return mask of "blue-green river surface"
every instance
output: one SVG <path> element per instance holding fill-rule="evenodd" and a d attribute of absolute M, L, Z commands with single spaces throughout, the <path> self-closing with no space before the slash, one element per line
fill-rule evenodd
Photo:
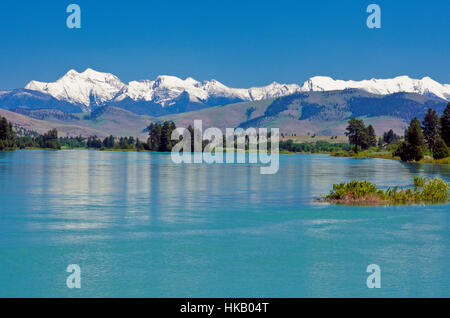
<path fill-rule="evenodd" d="M 274 175 L 262 175 L 258 165 L 244 164 L 173 164 L 170 154 L 82 151 L 36 151 L 0 152 L 0 297 L 436 297 L 450 297 L 450 205 L 426 205 L 383 207 L 340 206 L 314 203 L 314 199 L 329 191 L 333 183 L 354 179 L 366 179 L 384 188 L 390 185 L 411 186 L 415 175 L 437 176 L 450 181 L 450 166 L 411 164 L 379 159 L 336 158 L 325 155 L 280 155 L 280 171 Z M 68 264 L 78 264 L 81 269 L 81 289 L 69 289 L 66 285 Z M 369 289 L 366 285 L 368 264 L 378 264 L 381 269 L 381 289 Z"/>

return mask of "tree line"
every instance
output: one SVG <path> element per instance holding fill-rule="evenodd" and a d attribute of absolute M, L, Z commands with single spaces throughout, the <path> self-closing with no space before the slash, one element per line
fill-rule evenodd
<path fill-rule="evenodd" d="M 301 142 L 303 143 L 296 143 L 292 140 L 288 139 L 290 140 L 284 141 L 280 141 L 279 144 L 280 150 L 285 150 L 290 152 L 305 153 L 335 152 L 340 151 L 351 151 L 351 146 L 347 143 L 332 143 L 325 141 L 318 141 L 315 143 Z"/>
<path fill-rule="evenodd" d="M 440 159 L 449 157 L 450 135 L 450 104 L 449 102 L 443 114 L 440 118 L 435 110 L 429 108 L 421 124 L 417 117 L 413 118 L 405 133 L 404 141 L 400 145 L 394 154 L 400 157 L 402 161 L 418 161 L 423 158 L 427 150 L 431 153 L 434 159 Z"/>
<path fill-rule="evenodd" d="M 84 148 L 103 149 L 128 150 L 134 150 L 141 151 L 148 150 L 147 145 L 138 139 L 140 138 L 135 138 L 131 136 L 129 137 L 122 137 L 116 138 L 111 135 L 102 140 L 95 136 L 88 137 L 84 143 L 85 144 Z"/>
<path fill-rule="evenodd" d="M 401 137 L 395 134 L 392 129 L 388 132 L 384 133 L 383 137 L 379 139 L 378 146 L 382 146 L 383 142 L 387 144 L 398 144 L 394 150 L 392 155 L 400 157 L 401 161 L 420 161 L 427 153 L 431 154 L 434 159 L 440 159 L 449 157 L 450 135 L 450 104 L 449 102 L 440 118 L 436 111 L 430 108 L 427 111 L 422 122 L 416 117 L 412 119 L 408 127 L 405 131 L 403 141 L 401 141 Z M 376 136 L 372 126 L 365 127 L 364 121 L 352 117 L 348 122 L 345 135 L 349 137 L 349 143 L 353 146 L 353 150 L 356 154 L 360 149 L 363 150 L 376 146 Z"/>
<path fill-rule="evenodd" d="M 15 147 L 15 135 L 12 124 L 8 122 L 6 118 L 0 116 L 0 150 L 5 150 L 14 149 Z"/>
<path fill-rule="evenodd" d="M 34 148 L 53 149 L 58 150 L 62 148 L 60 138 L 58 138 L 58 133 L 57 129 L 52 129 L 42 135 L 36 134 L 33 136 L 24 136 L 15 138 L 15 148 L 25 149 L 26 148 Z"/>
<path fill-rule="evenodd" d="M 420 161 L 428 152 L 436 159 L 449 157 L 450 135 L 450 102 L 440 118 L 434 109 L 429 108 L 422 122 L 416 117 L 411 120 L 403 138 L 395 134 L 392 129 L 384 133 L 378 140 L 372 125 L 366 127 L 363 120 L 352 118 L 348 121 L 345 135 L 349 138 L 349 146 L 345 144 L 317 143 L 313 145 L 306 143 L 298 144 L 291 141 L 280 142 L 280 148 L 294 152 L 327 152 L 339 150 L 350 151 L 350 145 L 355 153 L 372 147 L 388 145 L 393 151 L 393 155 L 398 156 L 404 161 Z M 175 122 L 166 121 L 162 123 L 151 123 L 148 128 L 149 136 L 146 143 L 134 137 L 119 137 L 109 136 L 103 139 L 93 136 L 87 138 L 81 137 L 58 137 L 57 129 L 53 129 L 42 135 L 36 133 L 21 137 L 17 137 L 11 123 L 7 119 L 0 116 L 0 150 L 12 150 L 16 148 L 45 148 L 49 149 L 76 148 L 110 149 L 127 150 L 169 152 L 178 141 L 171 140 L 172 133 L 176 128 Z M 194 129 L 190 125 L 187 129 L 194 137 Z M 203 141 L 202 149 L 209 142 Z"/>
<path fill-rule="evenodd" d="M 169 152 L 175 144 L 171 139 L 172 131 L 176 129 L 175 123 L 166 121 L 162 124 L 156 123 L 152 123 L 149 127 L 149 138 L 145 143 L 138 138 L 132 137 L 115 137 L 111 135 L 102 139 L 96 136 L 91 136 L 86 138 L 81 136 L 75 137 L 58 137 L 58 133 L 57 129 L 50 130 L 42 135 L 35 132 L 28 131 L 24 136 L 17 136 L 14 131 L 12 124 L 7 119 L 0 116 L 0 150 L 9 150 L 31 148 L 56 149 L 69 148 L 115 149 L 120 150 L 154 151 Z M 193 132 L 191 125 L 188 129 Z"/>
<path fill-rule="evenodd" d="M 151 151 L 170 152 L 177 141 L 172 141 L 171 138 L 172 132 L 177 128 L 174 122 L 165 121 L 162 125 L 158 123 L 151 123 L 149 127 L 148 149 Z M 193 129 L 190 125 L 188 129 L 193 132 Z"/>
<path fill-rule="evenodd" d="M 149 151 L 168 152 L 172 151 L 172 148 L 182 139 L 181 135 L 178 140 L 171 140 L 172 133 L 176 128 L 176 124 L 173 122 L 166 121 L 162 124 L 158 123 L 151 123 L 149 127 L 149 131 L 148 148 Z M 191 137 L 191 152 L 194 152 L 194 141 L 193 141 L 195 133 L 202 133 L 199 131 L 195 131 L 191 124 L 187 128 Z M 202 151 L 209 142 L 208 140 L 202 140 Z M 248 139 L 246 139 L 246 149 L 248 149 Z M 223 145 L 225 145 L 225 136 L 223 136 Z"/>

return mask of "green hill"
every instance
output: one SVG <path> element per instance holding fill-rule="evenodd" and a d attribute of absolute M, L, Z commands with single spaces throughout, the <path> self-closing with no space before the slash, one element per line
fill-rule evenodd
<path fill-rule="evenodd" d="M 253 127 L 272 127 L 279 128 L 281 133 L 301 135 L 313 134 L 327 136 L 343 136 L 349 118 L 353 116 L 364 119 L 365 123 L 374 125 L 377 136 L 392 128 L 397 134 L 402 135 L 409 121 L 416 115 L 421 120 L 429 106 L 441 114 L 447 102 L 442 100 L 411 93 L 400 93 L 389 95 L 377 95 L 355 89 L 340 91 L 300 93 L 275 99 L 271 99 L 255 102 L 244 102 L 207 108 L 195 111 L 158 117 L 139 115 L 121 108 L 107 106 L 99 108 L 90 113 L 74 114 L 68 114 L 58 110 L 16 110 L 22 113 L 19 121 L 11 114 L 20 115 L 16 113 L 8 114 L 7 118 L 14 123 L 27 123 L 27 129 L 32 129 L 35 124 L 39 132 L 43 127 L 58 128 L 68 132 L 73 131 L 76 136 L 81 131 L 83 136 L 89 133 L 96 132 L 98 136 L 112 135 L 117 136 L 134 136 L 143 139 L 147 138 L 147 127 L 152 122 L 174 121 L 178 127 L 187 127 L 200 118 L 203 122 L 203 128 L 216 127 L 222 129 L 240 127 L 244 128 Z"/>
<path fill-rule="evenodd" d="M 372 124 L 379 135 L 392 128 L 397 134 L 402 134 L 411 118 L 416 116 L 422 119 L 428 107 L 435 108 L 438 112 L 442 112 L 446 105 L 445 101 L 415 94 L 405 93 L 399 93 L 391 95 L 377 95 L 353 89 L 340 91 L 301 93 L 283 97 L 277 99 L 258 102 L 247 102 L 209 108 L 198 111 L 161 117 L 157 120 L 174 120 L 178 127 L 186 127 L 197 119 L 202 119 L 204 128 L 213 126 L 221 129 L 235 127 L 273 127 L 280 128 L 281 132 L 291 134 L 306 135 L 307 133 L 330 136 L 337 135 L 343 135 L 348 119 L 353 116 L 363 118 L 367 124 Z"/>

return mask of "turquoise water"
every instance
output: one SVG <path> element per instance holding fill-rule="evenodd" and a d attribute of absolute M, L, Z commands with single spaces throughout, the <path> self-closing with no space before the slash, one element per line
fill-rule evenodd
<path fill-rule="evenodd" d="M 450 210 L 449 205 L 380 207 L 349 207 L 312 203 L 313 199 L 328 191 L 333 183 L 356 178 L 370 180 L 381 186 L 411 184 L 414 175 L 440 176 L 449 181 L 450 168 L 446 166 L 410 164 L 378 159 L 357 160 L 346 158 L 333 158 L 326 155 L 280 155 L 280 171 L 275 175 L 261 175 L 257 165 L 175 165 L 167 154 L 133 153 L 87 151 L 17 151 L 0 154 L 0 297 L 358 297 L 450 297 Z M 69 264 L 79 264 L 81 268 L 81 289 L 66 288 L 66 269 Z M 381 289 L 367 289 L 366 266 L 377 263 L 381 268 Z"/>

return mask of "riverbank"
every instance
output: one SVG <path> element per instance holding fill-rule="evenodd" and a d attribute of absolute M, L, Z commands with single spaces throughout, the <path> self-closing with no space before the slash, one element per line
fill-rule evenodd
<path fill-rule="evenodd" d="M 389 152 L 383 152 L 363 151 L 356 154 L 352 152 L 332 152 L 328 151 L 308 152 L 299 152 L 289 151 L 284 149 L 280 149 L 279 154 L 287 155 L 304 154 L 326 154 L 332 157 L 340 157 L 360 159 L 371 159 L 369 158 L 394 160 L 399 161 L 401 157 L 394 156 Z M 132 149 L 125 149 L 103 148 L 92 148 L 82 147 L 72 148 L 63 146 L 61 149 L 44 148 L 34 147 L 29 147 L 21 148 L 22 150 L 51 150 L 55 151 L 60 150 L 91 150 L 111 152 L 153 152 L 155 151 Z M 450 165 L 450 157 L 442 159 L 437 160 L 427 156 L 423 159 L 412 163 L 424 163 L 431 164 Z M 10 151 L 19 150 L 20 148 L 4 150 L 2 151 Z M 247 149 L 245 152 L 246 154 L 250 153 Z M 270 153 L 270 149 L 268 149 L 268 153 Z M 225 153 L 226 149 L 223 150 Z"/>
<path fill-rule="evenodd" d="M 390 152 L 382 152 L 372 151 L 362 151 L 358 153 L 350 152 L 334 152 L 330 153 L 330 156 L 335 157 L 342 157 L 360 159 L 375 158 L 393 160 L 400 160 L 400 157 L 394 155 Z M 426 156 L 419 161 L 413 161 L 416 163 L 422 163 L 437 164 L 450 165 L 450 157 L 445 158 L 441 159 L 434 159 L 430 156 Z"/>
<path fill-rule="evenodd" d="M 106 152 L 132 152 L 155 153 L 162 153 L 158 151 L 153 151 L 142 149 L 144 150 L 136 149 L 126 149 L 104 148 L 95 148 L 79 147 L 75 148 L 65 147 L 61 147 L 61 149 L 46 148 L 32 147 L 27 147 L 23 148 L 7 149 L 1 151 L 29 150 L 51 150 L 55 151 L 64 150 L 90 150 Z M 280 150 L 278 154 L 297 154 L 296 152 L 292 152 L 285 150 Z M 252 152 L 248 150 L 244 150 L 246 154 L 253 153 L 258 153 L 256 152 Z M 229 149 L 223 149 L 224 153 L 229 151 Z M 319 154 L 328 154 L 330 153 L 322 152 Z M 267 150 L 268 154 L 271 153 L 270 149 Z M 312 153 L 308 153 L 304 152 L 303 154 L 314 154 Z M 234 150 L 235 154 L 237 151 L 235 148 Z M 170 153 L 169 151 L 165 153 Z M 315 153 L 318 154 L 320 153 Z"/>

